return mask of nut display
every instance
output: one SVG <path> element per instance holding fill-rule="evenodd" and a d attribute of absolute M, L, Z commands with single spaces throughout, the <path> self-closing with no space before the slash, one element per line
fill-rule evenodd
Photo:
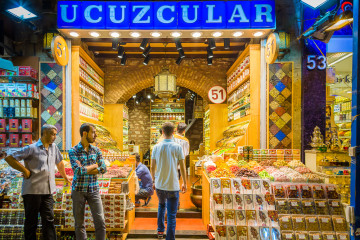
<path fill-rule="evenodd" d="M 305 217 L 306 225 L 306 230 L 309 231 L 319 231 L 320 229 L 319 230 L 319 225 L 318 218 L 315 216 L 307 216 L 309 217 Z"/>
<path fill-rule="evenodd" d="M 330 214 L 333 215 L 342 215 L 343 213 L 343 208 L 341 202 L 338 200 L 329 200 L 329 204 Z"/>
<path fill-rule="evenodd" d="M 305 220 L 303 216 L 293 216 L 292 218 L 293 226 L 293 230 L 296 231 L 306 231 L 306 225 Z"/>
<path fill-rule="evenodd" d="M 280 200 L 276 200 L 276 208 L 279 214 L 288 214 L 289 210 L 287 209 L 289 208 L 288 205 L 288 201 L 285 199 L 278 199 Z"/>
<path fill-rule="evenodd" d="M 326 200 L 315 200 L 315 205 L 317 214 L 322 215 L 327 215 L 329 214 L 329 210 L 328 203 Z"/>
<path fill-rule="evenodd" d="M 302 185 L 300 186 L 301 192 L 301 198 L 313 198 L 312 191 L 311 192 L 311 187 L 310 187 L 307 185 Z"/>
<path fill-rule="evenodd" d="M 324 232 L 325 231 L 333 231 L 332 221 L 331 217 L 325 216 L 320 216 L 319 218 L 320 230 Z"/>
<path fill-rule="evenodd" d="M 314 199 L 324 199 L 326 198 L 325 193 L 324 187 L 321 185 L 314 185 L 313 188 L 313 195 Z"/>
<path fill-rule="evenodd" d="M 289 214 L 302 214 L 302 210 L 301 201 L 298 199 L 289 199 L 288 203 L 289 207 Z"/>
<path fill-rule="evenodd" d="M 333 221 L 334 230 L 337 232 L 345 232 L 349 229 L 347 229 L 347 225 L 346 221 L 344 217 L 336 216 L 334 216 L 332 217 Z"/>
<path fill-rule="evenodd" d="M 273 187 L 273 191 L 274 193 L 276 198 L 286 198 L 286 192 L 284 186 L 280 184 L 275 185 Z"/>
<path fill-rule="evenodd" d="M 287 185 L 287 190 L 288 198 L 298 198 L 300 197 L 299 190 L 297 185 L 289 185 L 288 187 Z"/>
<path fill-rule="evenodd" d="M 302 202 L 303 213 L 306 214 L 310 215 L 315 214 L 316 214 L 316 210 L 314 201 L 311 199 L 303 199 Z"/>
<path fill-rule="evenodd" d="M 340 196 L 339 195 L 334 186 L 326 186 L 326 191 L 328 199 L 339 199 Z"/>
<path fill-rule="evenodd" d="M 281 231 L 282 231 L 291 230 L 289 231 L 293 230 L 291 217 L 288 215 L 283 216 L 279 217 L 279 224 Z"/>

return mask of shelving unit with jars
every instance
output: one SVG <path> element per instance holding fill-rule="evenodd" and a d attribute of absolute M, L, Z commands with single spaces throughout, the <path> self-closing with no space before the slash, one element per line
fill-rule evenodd
<path fill-rule="evenodd" d="M 128 106 L 127 108 L 124 104 L 123 113 L 123 151 L 127 151 L 129 150 L 128 146 L 129 142 L 128 134 L 129 130 L 129 119 Z"/>
<path fill-rule="evenodd" d="M 205 150 L 206 152 L 210 152 L 210 109 L 207 109 L 205 112 L 204 116 L 203 133 L 204 142 Z"/>
<path fill-rule="evenodd" d="M 159 99 L 155 99 L 151 104 L 150 113 L 151 120 L 150 135 L 151 139 L 150 140 L 150 144 L 151 150 L 157 142 L 160 137 L 159 129 L 161 129 L 163 123 L 168 122 L 172 122 L 176 127 L 179 122 L 185 123 L 185 99 L 176 100 L 178 99 L 169 99 L 167 103 Z"/>
<path fill-rule="evenodd" d="M 339 134 L 339 139 L 343 140 L 344 142 L 347 138 L 350 142 L 351 136 L 351 99 L 343 97 L 337 96 L 336 95 L 335 100 L 333 107 L 334 116 L 334 120 L 339 129 L 338 136 Z"/>

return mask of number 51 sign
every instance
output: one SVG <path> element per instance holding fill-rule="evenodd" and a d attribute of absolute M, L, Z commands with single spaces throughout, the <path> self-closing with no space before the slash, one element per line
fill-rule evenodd
<path fill-rule="evenodd" d="M 227 97 L 227 95 L 226 91 L 223 87 L 219 86 L 214 86 L 209 90 L 208 95 L 210 101 L 215 104 L 219 104 L 224 103 Z"/>

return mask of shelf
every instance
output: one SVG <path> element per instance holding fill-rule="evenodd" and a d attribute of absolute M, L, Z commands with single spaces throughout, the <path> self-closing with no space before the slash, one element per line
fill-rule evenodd
<path fill-rule="evenodd" d="M 186 122 L 183 120 L 152 120 L 150 121 L 157 122 Z"/>
<path fill-rule="evenodd" d="M 228 92 L 228 96 L 229 95 L 234 92 L 237 88 L 250 79 L 250 74 L 244 79 L 230 91 Z"/>
<path fill-rule="evenodd" d="M 240 73 L 239 73 L 233 78 L 236 79 L 238 76 L 239 78 L 239 74 L 240 76 L 245 70 L 250 68 L 250 61 L 247 66 L 242 70 L 241 69 Z M 227 82 L 228 86 L 231 82 L 235 81 L 233 80 L 229 82 Z"/>
<path fill-rule="evenodd" d="M 91 100 L 85 96 L 80 94 L 80 96 L 81 96 L 87 99 L 94 104 L 100 107 L 101 109 L 102 107 L 102 111 L 97 109 L 90 105 L 84 102 L 81 101 L 79 102 L 90 107 L 97 111 L 104 113 L 104 106 L 101 106 L 101 105 L 97 103 L 92 100 Z"/>
<path fill-rule="evenodd" d="M 128 222 L 128 219 L 127 221 L 126 219 L 124 228 L 106 228 L 106 231 L 109 232 L 120 232 L 124 230 L 125 230 L 126 226 Z M 61 231 L 71 231 L 69 232 L 75 231 L 75 228 L 61 228 Z M 86 231 L 93 232 L 95 231 L 95 228 L 87 228 Z"/>
<path fill-rule="evenodd" d="M 79 63 L 80 68 L 84 70 L 93 80 L 103 87 L 105 86 L 94 77 L 93 76 L 85 67 L 80 64 Z"/>
<path fill-rule="evenodd" d="M 102 96 L 105 94 L 101 92 L 89 83 L 83 78 L 80 76 L 79 75 L 80 80 L 88 86 L 98 93 Z"/>
<path fill-rule="evenodd" d="M 351 131 L 351 129 L 350 129 L 342 128 L 344 129 L 339 129 L 339 131 Z"/>
<path fill-rule="evenodd" d="M 25 117 L 2 117 L 2 119 L 27 119 L 36 120 L 39 118 Z"/>
<path fill-rule="evenodd" d="M 339 136 L 339 138 L 351 138 L 351 136 Z"/>
<path fill-rule="evenodd" d="M 104 123 L 94 119 L 80 114 L 79 119 L 80 117 L 80 121 L 82 121 L 98 125 L 103 126 Z"/>
<path fill-rule="evenodd" d="M 11 81 L 27 81 L 38 82 L 38 79 L 33 78 L 29 76 L 0 76 L 0 80 L 1 78 L 5 78 Z"/>
<path fill-rule="evenodd" d="M 245 98 L 250 97 L 250 94 L 249 94 L 245 96 L 244 96 L 237 100 L 233 103 L 228 106 L 228 109 L 233 107 L 235 105 L 240 101 Z"/>
<path fill-rule="evenodd" d="M 170 114 L 183 114 L 186 112 L 151 112 L 151 114 L 161 114 L 165 113 Z"/>
<path fill-rule="evenodd" d="M 351 120 L 341 120 L 339 121 L 335 121 L 336 124 L 349 123 L 351 123 Z"/>
<path fill-rule="evenodd" d="M 232 113 L 245 106 L 248 104 L 250 104 L 250 102 L 246 102 L 248 103 L 243 103 L 243 104 L 239 106 L 234 109 L 230 110 L 232 111 L 229 110 L 229 113 Z M 245 108 L 244 110 L 246 110 Z"/>
<path fill-rule="evenodd" d="M 343 110 L 338 112 L 334 112 L 334 114 L 339 114 L 351 112 L 353 110 L 349 109 L 351 110 Z"/>
<path fill-rule="evenodd" d="M 18 100 L 24 99 L 39 100 L 38 98 L 28 97 L 19 97 L 21 96 L 17 97 L 1 97 L 0 95 L 0 99 L 20 99 Z"/>
<path fill-rule="evenodd" d="M 128 235 L 128 233 L 124 233 L 122 237 L 122 240 L 126 240 L 126 239 Z"/>
<path fill-rule="evenodd" d="M 245 122 L 250 120 L 251 116 L 252 115 L 249 115 L 245 116 L 236 120 L 233 120 L 229 122 L 229 126 L 232 125 L 234 125 Z"/>

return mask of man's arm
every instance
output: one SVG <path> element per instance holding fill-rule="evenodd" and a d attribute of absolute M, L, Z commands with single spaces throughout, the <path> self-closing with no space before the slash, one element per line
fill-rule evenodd
<path fill-rule="evenodd" d="M 10 155 L 5 158 L 5 160 L 10 166 L 16 170 L 17 170 L 23 173 L 24 174 L 24 178 L 26 178 L 26 179 L 30 177 L 30 173 L 31 174 L 29 170 L 27 169 L 21 164 L 12 156 Z"/>
<path fill-rule="evenodd" d="M 156 165 L 156 159 L 151 159 L 151 176 L 153 180 L 153 183 L 155 181 L 155 177 Z"/>
<path fill-rule="evenodd" d="M 76 155 L 74 150 L 70 150 L 69 152 L 69 156 L 71 165 L 74 172 L 74 175 L 85 175 L 90 173 L 88 172 L 90 172 L 98 167 L 97 163 L 89 166 L 82 166 L 77 156 Z"/>
<path fill-rule="evenodd" d="M 57 164 L 56 165 L 58 170 L 61 176 L 65 179 L 66 183 L 70 183 L 70 181 L 67 176 L 65 170 L 65 165 L 63 161 L 61 161 Z"/>
<path fill-rule="evenodd" d="M 185 193 L 187 190 L 187 178 L 186 173 L 185 160 L 183 159 L 179 161 L 180 166 L 180 170 L 182 178 L 183 183 L 182 188 L 183 193 Z"/>
<path fill-rule="evenodd" d="M 98 149 L 97 154 L 97 163 L 98 165 L 97 169 L 96 169 L 98 173 L 96 174 L 102 173 L 100 174 L 105 174 L 107 172 L 107 168 L 105 162 L 103 158 L 102 153 L 100 149 Z"/>

